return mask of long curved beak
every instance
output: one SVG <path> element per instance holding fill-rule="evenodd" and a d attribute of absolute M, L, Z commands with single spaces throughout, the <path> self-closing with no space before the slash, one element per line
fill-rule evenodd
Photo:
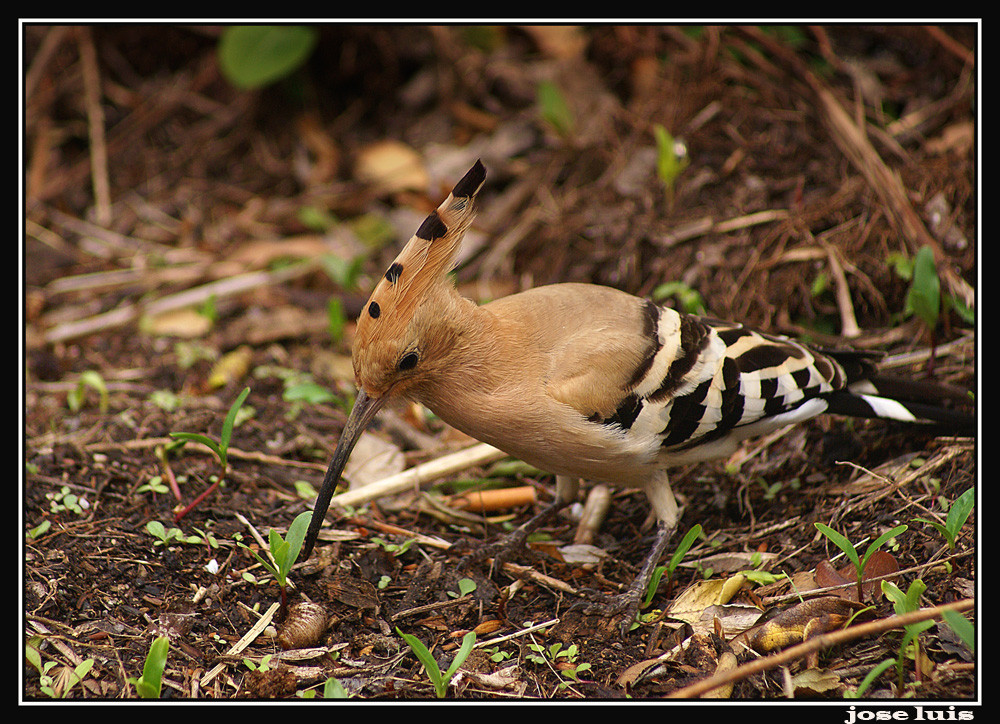
<path fill-rule="evenodd" d="M 337 484 L 344 467 L 357 441 L 387 399 L 386 395 L 374 398 L 368 396 L 360 387 L 355 402 L 337 445 L 315 504 L 313 513 L 304 544 L 302 560 L 307 560 L 311 554 Z"/>

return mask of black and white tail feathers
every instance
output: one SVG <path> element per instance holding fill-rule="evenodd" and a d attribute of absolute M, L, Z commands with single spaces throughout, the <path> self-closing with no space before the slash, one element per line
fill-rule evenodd
<path fill-rule="evenodd" d="M 914 380 L 881 372 L 876 368 L 879 355 L 839 350 L 820 350 L 847 368 L 851 367 L 849 360 L 863 359 L 862 363 L 849 372 L 849 380 L 846 388 L 827 395 L 830 413 L 857 417 L 874 418 L 929 425 L 937 432 L 958 435 L 971 435 L 975 433 L 976 424 L 971 397 L 967 392 L 947 384 L 925 380 Z"/>

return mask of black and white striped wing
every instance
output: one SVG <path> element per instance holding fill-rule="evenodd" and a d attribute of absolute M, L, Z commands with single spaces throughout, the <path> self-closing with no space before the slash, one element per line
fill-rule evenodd
<path fill-rule="evenodd" d="M 673 463 L 693 462 L 730 454 L 741 441 L 829 411 L 914 421 L 915 417 L 899 403 L 871 394 L 875 389 L 854 391 L 854 385 L 865 385 L 866 375 L 874 369 L 873 358 L 861 352 L 823 352 L 791 339 L 764 334 L 737 324 L 683 314 L 661 307 L 657 325 L 657 341 L 649 363 L 616 416 L 617 422 L 635 434 L 656 436 L 660 441 L 660 456 Z"/>

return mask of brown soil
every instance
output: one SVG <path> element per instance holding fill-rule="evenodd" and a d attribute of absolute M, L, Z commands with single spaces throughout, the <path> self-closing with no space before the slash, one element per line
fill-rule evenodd
<path fill-rule="evenodd" d="M 623 637 L 606 621 L 572 608 L 591 589 L 612 593 L 632 578 L 648 547 L 647 508 L 642 494 L 618 490 L 593 544 L 608 554 L 597 566 L 568 560 L 544 541 L 491 579 L 487 564 L 461 568 L 458 541 L 488 539 L 531 515 L 532 506 L 464 518 L 413 492 L 332 516 L 316 555 L 292 573 L 289 601 L 314 601 L 330 620 L 288 653 L 267 632 L 232 652 L 281 596 L 274 581 L 245 548 L 310 508 L 294 484 L 318 486 L 349 406 L 351 324 L 331 339 L 327 302 L 339 298 L 350 321 L 399 247 L 477 156 L 490 173 L 457 280 L 478 300 L 553 281 L 593 281 L 652 296 L 665 281 L 680 281 L 700 296 L 706 313 L 816 340 L 855 346 L 886 351 L 896 371 L 976 390 L 973 330 L 950 309 L 933 331 L 904 311 L 909 286 L 893 264 L 928 244 L 936 251 L 943 297 L 972 300 L 977 284 L 975 26 L 465 28 L 327 25 L 304 70 L 261 91 L 238 91 L 217 70 L 218 27 L 108 25 L 88 28 L 24 27 L 26 236 L 24 250 L 25 384 L 23 630 L 57 689 L 72 698 L 131 699 L 153 638 L 170 637 L 162 697 L 203 699 L 294 698 L 334 677 L 358 700 L 434 698 L 428 678 L 396 628 L 425 641 L 446 668 L 467 630 L 492 643 L 474 652 L 448 697 L 486 700 L 660 698 L 726 667 L 730 650 L 741 665 L 756 659 L 735 639 L 760 611 L 790 611 L 789 645 L 811 633 L 836 632 L 852 608 L 829 595 L 801 608 L 787 583 L 747 583 L 694 625 L 674 615 L 655 617 Z M 720 580 L 755 566 L 793 576 L 801 593 L 818 565 L 840 553 L 812 524 L 827 523 L 857 544 L 905 522 L 910 528 L 885 547 L 903 590 L 920 578 L 923 608 L 976 598 L 975 511 L 951 548 L 923 518 L 945 520 L 945 506 L 975 483 L 975 442 L 860 421 L 821 419 L 745 447 L 740 459 L 678 469 L 672 478 L 685 506 L 682 530 L 698 522 L 706 533 L 646 611 L 664 610 L 697 580 Z M 839 641 L 735 679 L 729 699 L 844 699 L 879 662 L 899 655 L 899 629 Z M 975 659 L 947 625 L 936 622 L 920 635 L 920 654 L 876 678 L 867 696 L 970 702 L 978 696 Z M 419 409 L 400 406 L 383 415 L 375 430 L 413 465 L 470 444 Z M 208 488 L 219 462 L 196 444 L 165 453 L 171 431 L 219 435 L 227 409 L 246 385 L 251 416 L 236 425 L 225 483 L 175 524 L 174 513 Z M 364 175 L 373 147 L 388 138 L 392 160 L 412 149 L 426 181 L 386 190 Z M 533 486 L 542 505 L 554 489 L 551 476 L 509 466 L 499 471 L 472 469 L 426 489 L 438 500 L 461 478 Z M 655 172 L 654 123 L 684 142 L 687 163 L 668 194 Z M 569 103 L 572 126 L 560 133 L 541 115 L 535 89 L 550 80 Z M 291 374 L 307 375 L 333 398 L 296 403 L 286 394 Z M 21 697 L 46 700 L 48 681 L 26 662 Z M 353 282 L 318 261 L 323 254 L 363 260 Z M 201 540 L 160 545 L 146 528 L 152 520 Z M 885 597 L 868 595 L 870 605 L 856 621 L 885 622 L 894 612 Z M 576 523 L 564 517 L 544 531 L 557 544 L 572 543 Z M 532 643 L 576 653 L 537 663 Z M 478 586 L 468 598 L 451 597 L 465 576 Z M 176 478 L 181 499 L 149 487 Z M 89 660 L 91 667 L 75 686 L 69 670 Z M 86 380 L 90 371 L 107 387 L 106 400 Z M 686 649 L 650 664 L 683 641 Z"/>

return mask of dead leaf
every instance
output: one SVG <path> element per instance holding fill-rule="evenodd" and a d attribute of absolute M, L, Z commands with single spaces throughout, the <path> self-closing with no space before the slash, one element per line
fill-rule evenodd
<path fill-rule="evenodd" d="M 248 345 L 241 346 L 223 355 L 214 365 L 207 378 L 207 385 L 212 389 L 223 387 L 232 382 L 240 380 L 248 373 L 252 358 L 253 351 Z"/>
<path fill-rule="evenodd" d="M 426 192 L 429 184 L 428 173 L 420 155 L 408 145 L 392 140 L 385 140 L 367 146 L 359 152 L 355 166 L 355 173 L 358 179 L 375 187 L 379 193 L 388 194 L 404 191 Z"/>
<path fill-rule="evenodd" d="M 839 688 L 841 685 L 840 677 L 831 672 L 814 668 L 810 668 L 797 673 L 792 678 L 792 682 L 796 692 L 803 690 L 810 693 L 819 694 Z"/>
<path fill-rule="evenodd" d="M 570 25 L 542 25 L 538 26 L 526 25 L 521 27 L 535 41 L 542 53 L 552 58 L 563 59 L 578 57 L 582 54 L 587 44 L 587 38 L 580 26 Z"/>
<path fill-rule="evenodd" d="M 355 490 L 401 472 L 405 469 L 405 459 L 399 447 L 375 434 L 365 432 L 361 436 L 344 470 L 343 477 L 350 482 L 350 489 Z"/>
<path fill-rule="evenodd" d="M 835 629 L 843 625 L 860 604 L 835 596 L 827 596 L 820 598 L 810 599 L 792 606 L 774 615 L 767 620 L 740 634 L 734 640 L 745 644 L 758 653 L 766 653 L 800 643 L 809 636 Z"/>
<path fill-rule="evenodd" d="M 368 581 L 352 576 L 345 575 L 336 577 L 327 584 L 327 590 L 330 597 L 344 604 L 355 608 L 366 609 L 372 609 L 376 608 L 378 601 L 377 591 L 374 585 Z"/>
<path fill-rule="evenodd" d="M 202 337 L 211 330 L 212 322 L 208 316 L 198 313 L 195 309 L 189 307 L 168 311 L 145 317 L 141 321 L 140 327 L 144 332 L 156 336 L 166 336 L 188 338 Z"/>

